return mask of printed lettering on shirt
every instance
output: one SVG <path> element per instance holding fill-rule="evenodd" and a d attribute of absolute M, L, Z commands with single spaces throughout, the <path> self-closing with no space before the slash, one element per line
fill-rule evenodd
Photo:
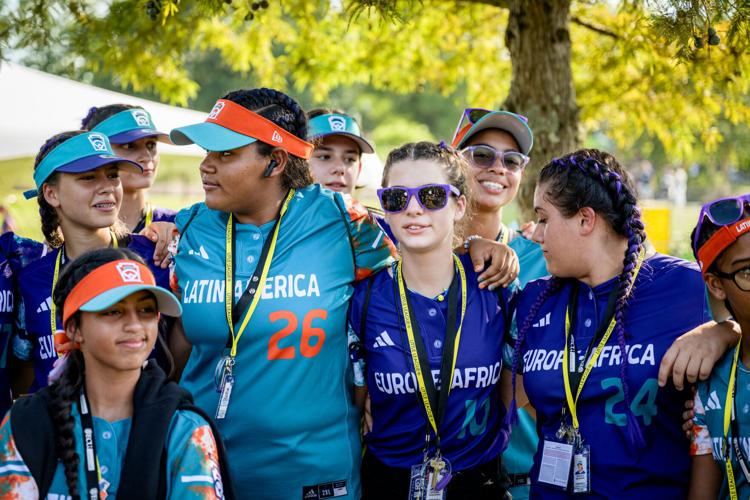
<path fill-rule="evenodd" d="M 463 389 L 484 388 L 497 384 L 501 374 L 501 365 L 499 361 L 492 365 L 472 367 L 455 368 L 451 389 Z M 415 394 L 418 389 L 415 372 L 404 373 L 398 372 L 374 372 L 373 374 L 376 386 L 379 391 L 388 394 Z M 436 390 L 440 390 L 440 369 L 431 371 Z"/>
<path fill-rule="evenodd" d="M 524 373 L 539 371 L 557 371 L 561 369 L 563 358 L 563 350 L 532 349 L 524 353 L 523 359 L 524 363 Z M 654 343 L 644 345 L 640 344 L 626 345 L 626 353 L 628 364 L 635 365 L 645 365 L 656 366 Z M 619 366 L 621 362 L 621 350 L 619 345 L 612 346 L 607 345 L 602 350 L 594 368 L 600 368 L 604 366 Z M 578 360 L 579 364 L 583 359 L 583 353 L 579 353 Z"/>
<path fill-rule="evenodd" d="M 712 451 L 714 459 L 718 461 L 725 461 L 726 457 L 724 454 L 723 445 L 724 441 L 723 437 L 711 437 L 712 445 Z M 740 436 L 739 441 L 745 456 L 750 456 L 750 437 L 744 437 Z M 729 449 L 729 453 L 731 461 L 736 461 L 736 459 L 733 447 L 730 444 Z"/>
<path fill-rule="evenodd" d="M 2 290 L 0 293 L 0 313 L 13 312 L 14 306 L 14 293 L 10 290 Z"/>
<path fill-rule="evenodd" d="M 40 359 L 45 360 L 50 359 L 57 358 L 57 354 L 54 345 L 54 337 L 50 334 L 46 335 L 38 337 L 39 345 L 39 353 Z"/>
<path fill-rule="evenodd" d="M 295 274 L 268 276 L 261 295 L 263 299 L 320 297 L 320 288 L 317 275 L 313 274 Z M 183 303 L 187 304 L 218 303 L 223 303 L 225 296 L 225 281 L 221 279 L 202 279 L 198 280 L 186 280 L 183 290 Z M 237 301 L 251 282 L 249 280 L 235 280 L 234 295 Z"/>

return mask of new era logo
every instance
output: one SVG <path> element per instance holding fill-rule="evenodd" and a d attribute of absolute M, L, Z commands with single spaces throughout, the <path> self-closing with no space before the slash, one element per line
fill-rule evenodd
<path fill-rule="evenodd" d="M 390 346 L 394 346 L 394 343 L 390 337 L 387 331 L 384 330 L 377 336 L 373 344 L 373 348 L 383 347 Z"/>
<path fill-rule="evenodd" d="M 551 317 L 551 312 L 549 312 L 537 322 L 532 325 L 532 327 L 537 328 L 548 326 L 550 325 Z"/>
<path fill-rule="evenodd" d="M 94 150 L 98 152 L 107 152 L 108 148 L 107 147 L 107 141 L 103 135 L 96 133 L 90 133 L 88 138 Z"/>
<path fill-rule="evenodd" d="M 272 141 L 279 143 L 282 143 L 283 141 L 282 137 L 277 130 L 274 130 L 272 137 Z"/>
<path fill-rule="evenodd" d="M 134 263 L 127 262 L 117 263 L 116 268 L 119 273 L 122 280 L 126 283 L 143 283 L 140 268 Z"/>

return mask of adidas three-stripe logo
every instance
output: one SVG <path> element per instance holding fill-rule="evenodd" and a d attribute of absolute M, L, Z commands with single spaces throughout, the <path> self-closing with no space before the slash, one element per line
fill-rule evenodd
<path fill-rule="evenodd" d="M 537 328 L 548 326 L 550 325 L 551 317 L 551 312 L 549 312 L 537 322 L 532 325 L 532 327 Z"/>
<path fill-rule="evenodd" d="M 36 311 L 38 313 L 40 313 L 51 310 L 51 297 L 47 297 L 38 307 Z"/>
<path fill-rule="evenodd" d="M 374 348 L 389 346 L 393 346 L 395 345 L 391 338 L 386 330 L 384 330 L 377 336 L 373 345 L 373 349 Z"/>

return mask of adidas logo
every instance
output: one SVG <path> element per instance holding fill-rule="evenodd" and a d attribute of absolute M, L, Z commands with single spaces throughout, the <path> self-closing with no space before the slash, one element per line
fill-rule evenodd
<path fill-rule="evenodd" d="M 708 401 L 706 405 L 706 410 L 721 410 L 722 408 L 719 398 L 716 391 L 712 391 L 709 396 Z"/>
<path fill-rule="evenodd" d="M 317 491 L 314 491 L 316 490 L 311 488 L 304 494 L 303 498 L 306 499 L 318 499 L 319 497 Z"/>
<path fill-rule="evenodd" d="M 387 331 L 384 330 L 377 336 L 373 344 L 373 348 L 383 347 L 390 346 L 394 346 L 394 343 L 390 337 Z"/>
<path fill-rule="evenodd" d="M 551 312 L 549 312 L 537 322 L 532 325 L 532 327 L 537 328 L 545 327 L 550 325 L 551 317 Z"/>
<path fill-rule="evenodd" d="M 45 299 L 38 307 L 36 311 L 37 313 L 38 314 L 43 312 L 50 311 L 52 306 L 52 301 L 51 296 Z"/>
<path fill-rule="evenodd" d="M 209 257 L 203 246 L 201 244 L 198 251 L 195 251 L 191 249 L 188 252 L 189 255 L 195 255 L 200 257 L 205 260 L 209 260 Z"/>

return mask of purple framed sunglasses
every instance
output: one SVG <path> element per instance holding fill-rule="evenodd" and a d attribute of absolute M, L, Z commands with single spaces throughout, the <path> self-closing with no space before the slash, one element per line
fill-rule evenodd
<path fill-rule="evenodd" d="M 412 188 L 400 186 L 395 186 L 377 189 L 377 194 L 384 212 L 395 213 L 404 211 L 407 207 L 411 198 L 415 197 L 420 206 L 424 209 L 430 211 L 442 209 L 446 206 L 449 196 L 452 195 L 458 197 L 462 194 L 455 186 L 447 184 L 428 184 Z"/>
<path fill-rule="evenodd" d="M 693 249 L 697 252 L 697 244 L 703 222 L 707 217 L 715 226 L 724 226 L 732 224 L 740 220 L 743 216 L 745 204 L 750 202 L 750 194 L 744 194 L 744 195 L 722 198 L 709 202 L 703 205 L 700 211 L 693 241 Z"/>

